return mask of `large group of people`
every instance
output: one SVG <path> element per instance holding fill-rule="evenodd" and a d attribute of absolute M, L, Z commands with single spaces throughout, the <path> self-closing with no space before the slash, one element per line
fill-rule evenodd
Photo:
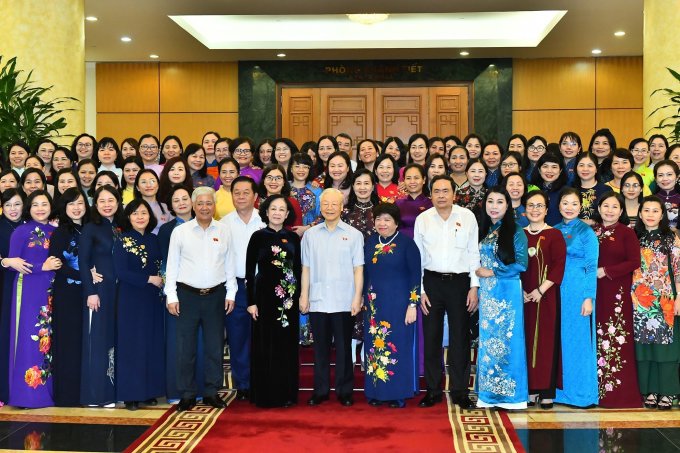
<path fill-rule="evenodd" d="M 56 406 L 114 407 L 120 401 L 131 411 L 166 398 L 184 412 L 198 403 L 225 408 L 217 392 L 224 386 L 224 348 L 227 343 L 236 398 L 263 407 L 288 407 L 298 403 L 300 347 L 314 349 L 314 380 L 311 407 L 326 402 L 333 387 L 340 405 L 352 406 L 355 368 L 360 362 L 368 404 L 401 408 L 425 390 L 417 405 L 428 408 L 443 400 L 443 347 L 447 347 L 450 399 L 461 407 L 552 408 L 554 403 L 582 407 L 671 409 L 680 389 L 680 340 L 676 318 L 680 313 L 680 240 L 677 233 L 680 204 L 680 144 L 671 146 L 663 135 L 634 139 L 627 148 L 619 148 L 609 129 L 595 131 L 586 149 L 577 133 L 565 132 L 556 143 L 515 133 L 505 145 L 470 133 L 466 138 L 412 135 L 406 144 L 399 137 L 354 142 L 348 134 L 330 135 L 299 145 L 287 138 L 267 139 L 257 144 L 247 137 L 225 138 L 210 130 L 199 143 L 184 145 L 178 136 L 168 136 L 162 142 L 151 133 L 119 141 L 80 134 L 68 148 L 45 138 L 32 150 L 24 142 L 9 143 L 0 177 L 0 297 L 0 403 L 25 408 Z M 475 403 L 469 396 L 471 346 L 477 348 Z"/>

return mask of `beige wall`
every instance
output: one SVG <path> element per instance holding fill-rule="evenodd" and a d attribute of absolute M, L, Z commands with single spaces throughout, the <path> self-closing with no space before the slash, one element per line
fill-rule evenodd
<path fill-rule="evenodd" d="M 613 57 L 603 58 L 517 59 L 513 61 L 513 132 L 527 135 L 542 135 L 550 142 L 557 142 L 564 131 L 576 131 L 581 137 L 584 148 L 587 147 L 593 132 L 601 128 L 609 128 L 616 138 L 618 147 L 627 147 L 630 140 L 643 135 L 642 90 L 642 57 Z"/>
<path fill-rule="evenodd" d="M 178 135 L 185 146 L 190 142 L 200 142 L 204 131 L 213 130 L 224 136 L 233 137 L 238 136 L 238 86 L 237 63 L 99 63 L 96 67 L 97 117 L 97 137 L 111 136 L 120 142 L 128 136 L 137 138 L 144 133 L 152 133 L 162 139 L 167 135 Z"/>
<path fill-rule="evenodd" d="M 178 135 L 185 144 L 199 141 L 206 130 L 216 130 L 224 136 L 234 137 L 238 135 L 238 86 L 237 63 L 100 63 L 96 65 L 96 107 L 97 137 L 111 136 L 120 141 L 127 136 L 137 137 L 150 131 L 161 138 L 167 135 Z M 612 130 L 620 146 L 626 147 L 631 139 L 642 135 L 642 57 L 614 57 L 610 58 L 518 59 L 513 61 L 513 131 L 528 136 L 543 135 L 550 141 L 557 141 L 562 132 L 572 130 L 580 134 L 585 147 L 595 129 L 606 127 Z"/>
<path fill-rule="evenodd" d="M 0 40 L 0 55 L 3 55 L 3 66 L 10 57 L 17 57 L 18 68 L 27 72 L 33 70 L 32 78 L 37 85 L 45 87 L 54 86 L 45 96 L 46 99 L 58 97 L 74 97 L 80 101 L 61 105 L 61 107 L 76 109 L 71 112 L 66 112 L 67 127 L 61 131 L 62 135 L 77 135 L 84 130 L 85 91 L 84 34 L 84 11 L 83 0 L 55 0 L 51 1 L 35 0 L 0 0 L 0 29 L 2 33 Z M 71 144 L 72 137 L 55 140 L 60 143 Z"/>

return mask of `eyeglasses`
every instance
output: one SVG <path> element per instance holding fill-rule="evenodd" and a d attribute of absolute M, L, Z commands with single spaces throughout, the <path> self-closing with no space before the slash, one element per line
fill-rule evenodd
<path fill-rule="evenodd" d="M 280 182 L 284 180 L 283 176 L 275 176 L 267 175 L 269 176 L 265 177 L 265 181 L 272 182 Z"/>
<path fill-rule="evenodd" d="M 142 150 L 154 150 L 158 149 L 158 146 L 156 145 L 141 145 L 140 148 Z"/>
<path fill-rule="evenodd" d="M 533 151 L 545 151 L 546 149 L 546 147 L 542 145 L 537 146 L 533 146 L 533 145 L 528 147 L 528 150 Z"/>
<path fill-rule="evenodd" d="M 142 185 L 152 186 L 157 184 L 156 180 L 155 179 L 152 179 L 148 180 L 140 180 L 139 184 Z"/>
<path fill-rule="evenodd" d="M 519 165 L 515 162 L 507 162 L 501 164 L 501 168 L 503 168 L 505 169 L 517 167 Z"/>
<path fill-rule="evenodd" d="M 577 143 L 573 141 L 564 141 L 560 144 L 563 146 L 577 146 Z"/>
<path fill-rule="evenodd" d="M 92 148 L 93 146 L 93 144 L 91 143 L 86 143 L 78 142 L 77 145 L 78 148 Z"/>
<path fill-rule="evenodd" d="M 309 165 L 301 164 L 294 164 L 293 167 L 293 169 L 305 169 L 307 170 L 311 168 Z"/>
<path fill-rule="evenodd" d="M 636 183 L 625 183 L 623 186 L 623 187 L 628 189 L 632 188 L 634 189 L 638 189 L 642 186 L 640 184 Z"/>
<path fill-rule="evenodd" d="M 239 148 L 234 150 L 233 154 L 245 155 L 252 152 L 251 151 L 250 149 L 243 149 Z"/>
<path fill-rule="evenodd" d="M 20 209 L 23 207 L 23 203 L 21 202 L 18 202 L 14 203 L 7 203 L 3 205 L 3 208 L 6 209 L 10 209 L 14 208 L 16 209 Z"/>
<path fill-rule="evenodd" d="M 529 210 L 542 209 L 546 208 L 546 204 L 542 204 L 538 203 L 540 204 L 527 204 L 526 206 L 526 210 Z"/>

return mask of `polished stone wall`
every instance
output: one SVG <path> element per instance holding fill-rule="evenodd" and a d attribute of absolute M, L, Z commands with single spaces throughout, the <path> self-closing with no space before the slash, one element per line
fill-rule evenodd
<path fill-rule="evenodd" d="M 421 61 L 399 60 L 363 61 L 263 61 L 239 62 L 239 130 L 241 135 L 249 136 L 257 141 L 263 138 L 276 136 L 276 116 L 277 84 L 307 84 L 330 83 L 343 84 L 359 83 L 377 85 L 381 83 L 420 82 L 424 85 L 451 82 L 473 82 L 474 116 L 470 129 L 488 140 L 497 139 L 503 144 L 512 133 L 512 59 L 457 59 L 453 60 L 425 60 Z"/>

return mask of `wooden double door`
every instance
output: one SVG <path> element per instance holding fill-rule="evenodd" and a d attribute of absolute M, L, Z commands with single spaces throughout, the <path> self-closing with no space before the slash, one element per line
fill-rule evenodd
<path fill-rule="evenodd" d="M 292 88 L 285 87 L 281 89 L 280 131 L 282 136 L 291 138 L 299 146 L 306 141 L 315 140 L 322 135 L 335 135 L 344 132 L 352 136 L 354 143 L 365 138 L 381 140 L 391 136 L 397 136 L 405 142 L 414 133 L 443 137 L 450 135 L 466 136 L 470 127 L 469 86 L 420 86 L 414 87 Z"/>

